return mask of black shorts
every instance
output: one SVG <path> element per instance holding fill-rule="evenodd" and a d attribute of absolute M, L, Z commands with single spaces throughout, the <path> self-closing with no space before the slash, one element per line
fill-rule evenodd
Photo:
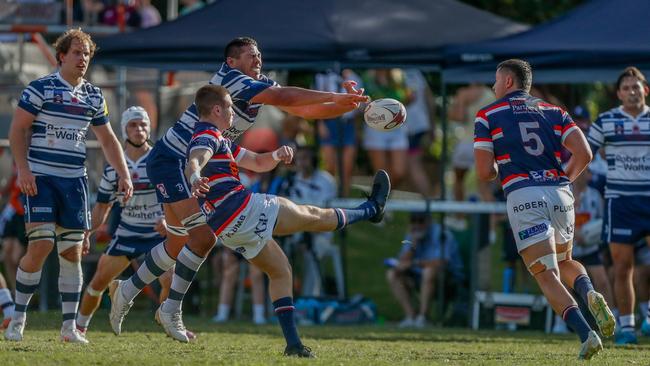
<path fill-rule="evenodd" d="M 27 245 L 26 231 L 25 230 L 24 215 L 15 214 L 6 222 L 2 237 L 3 239 L 10 238 L 17 238 L 22 245 Z"/>
<path fill-rule="evenodd" d="M 517 247 L 513 232 L 510 226 L 507 222 L 502 223 L 503 229 L 503 242 L 502 257 L 504 261 L 508 262 L 512 262 L 516 261 L 520 258 Z"/>
<path fill-rule="evenodd" d="M 581 257 L 574 257 L 573 259 L 579 262 L 585 266 L 590 266 L 603 265 L 603 262 L 600 255 L 600 251 L 596 251 L 594 252 Z"/>

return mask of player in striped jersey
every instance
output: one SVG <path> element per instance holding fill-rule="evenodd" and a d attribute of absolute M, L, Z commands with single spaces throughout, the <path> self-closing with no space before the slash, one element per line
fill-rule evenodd
<path fill-rule="evenodd" d="M 57 72 L 31 82 L 23 92 L 13 119 L 10 131 L 11 150 L 16 163 L 19 187 L 25 195 L 25 215 L 28 244 L 27 252 L 20 262 L 16 277 L 17 285 L 14 316 L 5 333 L 6 340 L 22 341 L 28 303 L 40 281 L 42 265 L 56 242 L 59 259 L 59 290 L 61 294 L 63 317 L 61 340 L 70 342 L 87 343 L 86 339 L 76 330 L 75 317 L 79 302 L 82 283 L 81 259 L 84 230 L 88 229 L 89 219 L 87 179 L 85 166 L 86 150 L 86 134 L 90 125 L 101 146 L 108 161 L 118 173 L 118 191 L 122 193 L 125 201 L 131 197 L 132 184 L 120 145 L 110 126 L 105 101 L 100 89 L 83 79 L 96 47 L 90 36 L 79 29 L 73 29 L 64 33 L 56 42 L 55 47 L 59 68 Z"/>
<path fill-rule="evenodd" d="M 604 335 L 611 336 L 614 332 L 615 320 L 602 295 L 595 291 L 583 266 L 571 258 L 571 252 L 575 219 L 574 212 L 574 200 L 569 185 L 585 168 L 592 158 L 586 139 L 567 112 L 558 107 L 531 96 L 532 72 L 527 62 L 515 59 L 502 62 L 497 67 L 495 83 L 493 87 L 498 100 L 478 111 L 475 123 L 475 165 L 479 178 L 489 181 L 498 177 L 507 196 L 508 217 L 515 236 L 518 252 L 553 308 L 579 336 L 582 343 L 578 358 L 589 359 L 603 348 L 600 338 L 588 325 L 574 300 L 563 284 L 576 291 L 588 306 Z M 559 158 L 561 146 L 566 147 L 572 154 L 564 170 Z"/>
<path fill-rule="evenodd" d="M 168 241 L 150 251 L 153 258 L 144 263 L 133 277 L 126 281 L 112 283 L 109 287 L 112 301 L 110 320 L 113 330 L 118 335 L 121 331 L 121 323 L 137 293 L 148 283 L 171 267 L 180 255 L 188 261 L 191 256 L 204 259 L 216 242 L 216 238 L 208 226 L 183 174 L 186 159 L 185 155 L 198 115 L 196 105 L 191 105 L 176 123 L 155 145 L 147 165 L 150 179 L 157 189 L 158 198 L 163 204 L 168 227 Z M 368 101 L 362 90 L 356 90 L 354 81 L 343 82 L 348 93 L 321 92 L 295 87 L 281 87 L 271 79 L 261 74 L 262 59 L 255 40 L 245 37 L 233 39 L 225 48 L 224 62 L 210 81 L 211 84 L 221 85 L 227 88 L 233 99 L 234 121 L 231 127 L 222 132 L 227 138 L 236 139 L 254 123 L 260 107 L 264 104 L 274 105 L 289 113 L 311 119 L 325 119 L 339 116 L 358 107 L 360 102 Z M 176 291 L 172 284 L 172 291 L 160 314 L 166 329 L 176 328 L 172 333 L 173 338 L 187 343 L 181 315 L 181 304 L 184 294 Z M 188 247 L 183 248 L 189 234 Z"/>
<path fill-rule="evenodd" d="M 375 176 L 372 191 L 367 201 L 353 209 L 325 209 L 308 205 L 298 205 L 285 198 L 272 195 L 253 193 L 243 186 L 239 178 L 239 166 L 257 172 L 271 171 L 281 161 L 287 164 L 293 160 L 293 150 L 286 145 L 270 153 L 259 154 L 243 149 L 220 133 L 233 125 L 232 100 L 223 86 L 207 85 L 197 91 L 195 99 L 201 122 L 196 123 L 188 151 L 188 161 L 185 174 L 192 186 L 192 193 L 196 196 L 211 228 L 224 244 L 240 254 L 269 276 L 269 292 L 286 341 L 285 356 L 312 357 L 311 350 L 301 343 L 294 323 L 291 267 L 285 254 L 273 239 L 271 235 L 289 235 L 299 232 L 322 232 L 333 231 L 362 220 L 378 222 L 383 218 L 385 204 L 390 191 L 390 181 L 385 171 L 379 171 Z M 179 258 L 175 275 L 183 279 L 183 286 L 188 287 L 203 260 L 192 253 L 189 261 L 182 265 Z"/>
<path fill-rule="evenodd" d="M 143 107 L 133 106 L 123 112 L 121 122 L 122 136 L 125 143 L 124 153 L 134 187 L 133 196 L 119 211 L 120 215 L 119 223 L 111 241 L 104 254 L 100 257 L 95 274 L 86 288 L 77 317 L 77 328 L 85 335 L 92 316 L 100 303 L 102 294 L 110 282 L 128 267 L 130 261 L 147 253 L 155 246 L 163 242 L 166 235 L 166 226 L 164 220 L 162 206 L 157 200 L 155 189 L 149 180 L 146 170 L 146 162 L 152 147 L 148 142 L 150 135 L 150 119 Z M 117 198 L 117 176 L 115 170 L 107 164 L 100 183 L 97 203 L 93 209 L 91 229 L 86 235 L 86 239 L 105 222 Z M 169 270 L 166 275 L 160 277 L 161 285 L 168 289 L 171 282 L 171 273 Z"/>
<path fill-rule="evenodd" d="M 616 344 L 636 343 L 634 311 L 635 297 L 633 283 L 634 253 L 635 243 L 644 238 L 650 236 L 650 139 L 650 110 L 645 99 L 650 91 L 645 77 L 636 67 L 628 67 L 619 76 L 617 82 L 617 96 L 621 102 L 620 106 L 599 115 L 598 119 L 591 125 L 588 135 L 588 140 L 594 153 L 603 148 L 608 167 L 606 180 L 605 193 L 604 239 L 609 245 L 613 261 L 615 275 L 614 288 L 618 309 L 620 313 L 620 330 L 616 335 Z M 643 332 L 650 335 L 650 312 L 644 321 Z"/>

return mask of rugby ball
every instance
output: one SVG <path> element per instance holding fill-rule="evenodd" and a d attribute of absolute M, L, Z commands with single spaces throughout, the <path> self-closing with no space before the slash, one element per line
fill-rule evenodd
<path fill-rule="evenodd" d="M 387 98 L 373 100 L 366 107 L 364 111 L 364 119 L 367 125 L 372 128 L 379 131 L 389 131 L 400 127 L 406 121 L 406 110 L 403 104 L 395 99 Z"/>

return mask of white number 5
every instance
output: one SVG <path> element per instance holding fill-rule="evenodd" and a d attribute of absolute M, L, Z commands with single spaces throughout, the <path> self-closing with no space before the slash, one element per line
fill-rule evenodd
<path fill-rule="evenodd" d="M 520 131 L 524 145 L 525 151 L 532 155 L 537 156 L 542 154 L 544 150 L 543 144 L 539 135 L 533 132 L 527 131 L 530 129 L 535 129 L 539 128 L 539 122 L 520 122 L 519 125 Z M 534 143 L 534 148 L 530 146 L 531 139 Z"/>

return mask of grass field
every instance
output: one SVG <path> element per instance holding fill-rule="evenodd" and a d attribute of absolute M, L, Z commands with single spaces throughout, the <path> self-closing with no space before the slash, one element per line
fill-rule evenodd
<path fill-rule="evenodd" d="M 153 321 L 151 312 L 132 312 L 126 320 L 123 336 L 115 337 L 109 330 L 106 312 L 102 311 L 96 315 L 88 335 L 91 345 L 62 344 L 58 341 L 59 313 L 30 313 L 24 341 L 19 343 L 0 341 L 0 365 L 43 365 L 47 364 L 86 365 L 192 365 L 196 364 L 253 365 L 259 364 L 362 365 L 385 365 L 408 364 L 435 365 L 576 365 L 578 341 L 574 335 L 559 336 L 533 332 L 506 332 L 432 328 L 405 331 L 391 326 L 334 327 L 304 327 L 300 329 L 305 344 L 311 347 L 317 356 L 315 360 L 287 358 L 280 355 L 285 345 L 277 325 L 257 326 L 241 323 L 216 326 L 211 324 L 204 318 L 186 318 L 188 327 L 198 332 L 198 340 L 190 344 L 174 342 L 167 338 Z M 649 364 L 650 342 L 641 338 L 641 345 L 625 348 L 614 347 L 610 340 L 605 343 L 606 350 L 589 363 L 594 365 Z"/>

